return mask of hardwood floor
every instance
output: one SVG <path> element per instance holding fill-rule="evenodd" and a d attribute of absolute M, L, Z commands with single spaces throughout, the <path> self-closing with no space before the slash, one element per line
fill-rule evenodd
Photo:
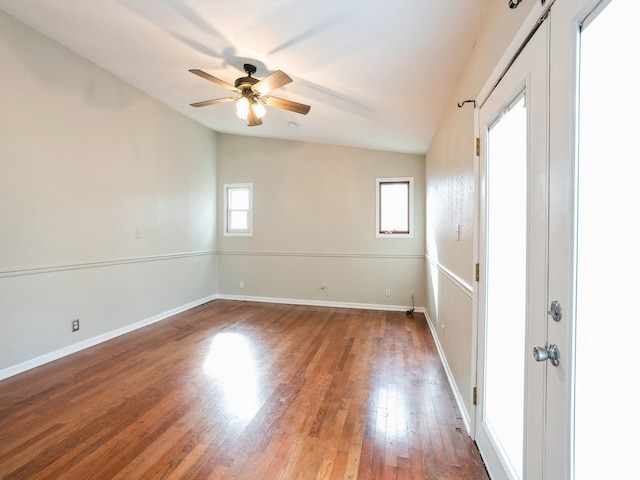
<path fill-rule="evenodd" d="M 442 479 L 488 479 L 475 445 L 466 435 L 423 314 L 410 318 L 402 312 L 382 312 L 218 300 L 65 358 L 0 382 L 0 479 Z"/>

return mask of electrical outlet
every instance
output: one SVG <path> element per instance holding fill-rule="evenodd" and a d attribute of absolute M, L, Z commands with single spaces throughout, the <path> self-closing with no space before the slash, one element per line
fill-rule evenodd
<path fill-rule="evenodd" d="M 79 319 L 76 319 L 72 321 L 72 332 L 78 331 L 80 327 L 79 323 Z"/>
<path fill-rule="evenodd" d="M 239 286 L 242 290 L 244 287 L 244 281 L 242 280 L 240 280 L 239 285 Z"/>
<path fill-rule="evenodd" d="M 389 297 L 390 295 L 391 297 L 391 291 L 390 289 L 386 289 L 385 292 L 385 296 Z"/>

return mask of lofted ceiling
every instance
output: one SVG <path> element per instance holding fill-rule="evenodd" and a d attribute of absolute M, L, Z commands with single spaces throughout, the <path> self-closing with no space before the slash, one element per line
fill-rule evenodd
<path fill-rule="evenodd" d="M 493 0 L 146 0 L 0 0 L 1 9 L 170 107 L 217 132 L 425 154 L 447 102 L 458 101 L 450 97 L 463 66 L 472 49 L 483 15 Z M 187 71 L 198 68 L 231 84 L 242 75 L 245 62 L 257 66 L 256 78 L 263 78 L 279 69 L 287 73 L 294 81 L 273 92 L 275 96 L 312 106 L 308 116 L 268 107 L 262 126 L 250 127 L 236 117 L 234 102 L 195 108 L 188 104 L 230 95 L 226 90 Z"/>

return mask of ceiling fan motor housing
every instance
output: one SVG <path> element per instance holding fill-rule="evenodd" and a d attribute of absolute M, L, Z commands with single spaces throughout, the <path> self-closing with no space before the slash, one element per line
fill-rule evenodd
<path fill-rule="evenodd" d="M 251 87 L 259 81 L 251 76 L 256 73 L 257 70 L 255 66 L 250 64 L 244 64 L 244 70 L 247 74 L 247 76 L 236 79 L 235 83 L 235 87 L 239 89 L 245 97 L 245 91 L 247 90 L 251 91 Z"/>
<path fill-rule="evenodd" d="M 248 77 L 243 77 L 236 79 L 235 83 L 235 87 L 242 91 L 245 89 L 251 89 L 251 88 L 254 84 L 258 83 L 259 80 L 250 76 L 246 76 Z"/>

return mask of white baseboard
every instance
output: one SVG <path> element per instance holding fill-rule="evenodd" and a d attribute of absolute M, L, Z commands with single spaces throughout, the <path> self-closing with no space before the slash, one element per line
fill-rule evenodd
<path fill-rule="evenodd" d="M 234 295 L 216 294 L 189 303 L 154 316 L 120 328 L 82 341 L 0 370 L 0 380 L 2 380 L 91 347 L 146 326 L 211 301 L 218 299 L 272 303 L 344 308 L 389 311 L 406 311 L 407 307 L 396 305 L 387 305 L 337 302 L 269 297 L 241 296 Z M 425 313 L 424 307 L 416 307 L 414 311 Z"/>
<path fill-rule="evenodd" d="M 216 299 L 217 295 L 211 295 L 143 320 L 97 336 L 82 341 L 12 366 L 4 369 L 0 370 L 0 380 L 2 380 L 40 366 L 96 345 L 162 320 L 195 307 Z"/>
<path fill-rule="evenodd" d="M 229 300 L 246 301 L 283 304 L 301 305 L 343 308 L 371 310 L 388 311 L 407 311 L 410 306 L 375 304 L 369 304 L 346 302 L 342 302 L 302 299 L 248 296 L 236 295 L 218 294 L 216 298 Z M 415 307 L 415 312 L 425 313 L 425 307 Z"/>
<path fill-rule="evenodd" d="M 461 415 L 464 426 L 468 435 L 471 435 L 471 428 L 470 415 L 465 405 L 447 361 L 446 357 L 435 328 L 431 319 L 425 310 L 425 316 L 433 337 L 440 357 L 448 380 L 450 385 L 457 405 Z"/>

